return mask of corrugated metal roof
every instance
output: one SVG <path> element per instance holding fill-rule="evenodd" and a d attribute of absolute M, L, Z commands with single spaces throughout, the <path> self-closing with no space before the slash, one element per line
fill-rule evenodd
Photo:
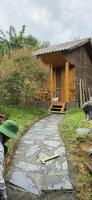
<path fill-rule="evenodd" d="M 48 48 L 43 48 L 36 51 L 35 52 L 34 54 L 36 55 L 47 54 L 48 53 L 60 51 L 71 50 L 78 47 L 83 45 L 88 42 L 91 41 L 91 38 L 85 38 L 87 39 L 82 39 L 74 41 L 64 43 L 52 46 L 46 47 Z"/>

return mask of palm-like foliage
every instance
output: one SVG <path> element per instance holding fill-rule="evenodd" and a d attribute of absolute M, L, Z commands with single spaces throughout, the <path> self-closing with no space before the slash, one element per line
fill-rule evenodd
<path fill-rule="evenodd" d="M 25 25 L 23 25 L 21 31 L 18 32 L 20 33 L 16 33 L 16 31 L 14 27 L 12 26 L 9 27 L 9 31 L 5 31 L 7 32 L 5 34 L 0 28 L 0 58 L 2 59 L 3 56 L 7 54 L 10 55 L 11 51 L 13 50 L 20 49 L 25 47 L 27 48 L 31 48 L 33 50 L 46 47 L 49 46 L 50 43 L 48 42 L 43 42 L 42 44 L 34 37 L 30 34 L 27 36 L 26 37 L 24 36 L 25 32 Z"/>
<path fill-rule="evenodd" d="M 25 24 L 24 26 L 23 24 L 22 29 L 17 35 L 15 28 L 12 26 L 11 25 L 8 33 L 9 37 L 9 42 L 12 50 L 13 49 L 17 49 L 25 47 L 24 46 L 24 38 L 25 28 Z"/>
<path fill-rule="evenodd" d="M 9 31 L 6 32 L 6 35 L 1 29 L 0 32 L 0 53 L 1 57 L 6 54 L 9 53 L 10 55 L 10 51 L 15 49 L 19 49 L 24 47 L 24 38 L 25 28 L 25 24 L 24 26 L 23 24 L 22 29 L 17 35 L 15 28 L 12 26 L 9 27 Z"/>
<path fill-rule="evenodd" d="M 7 54 L 10 48 L 10 45 L 8 40 L 6 36 L 2 30 L 0 30 L 0 36 L 1 34 L 0 39 L 0 55 L 3 56 L 5 54 Z"/>

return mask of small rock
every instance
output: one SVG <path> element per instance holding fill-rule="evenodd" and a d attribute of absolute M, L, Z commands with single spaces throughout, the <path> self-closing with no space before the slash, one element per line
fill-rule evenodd
<path fill-rule="evenodd" d="M 91 133 L 91 129 L 87 128 L 77 128 L 76 130 L 77 134 L 90 134 Z"/>

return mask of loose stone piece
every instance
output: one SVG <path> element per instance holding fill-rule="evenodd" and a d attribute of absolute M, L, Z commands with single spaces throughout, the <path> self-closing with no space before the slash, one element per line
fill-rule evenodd
<path fill-rule="evenodd" d="M 77 134 L 90 134 L 92 131 L 91 129 L 87 128 L 79 128 L 77 129 L 76 130 Z"/>

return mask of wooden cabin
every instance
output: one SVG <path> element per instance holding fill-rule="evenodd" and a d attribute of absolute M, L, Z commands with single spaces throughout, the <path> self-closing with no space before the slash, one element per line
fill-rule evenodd
<path fill-rule="evenodd" d="M 50 46 L 46 48 L 35 51 L 35 55 L 39 58 L 47 65 L 49 65 L 51 73 L 51 77 L 50 84 L 48 90 L 48 96 L 50 92 L 50 101 L 55 104 L 60 105 L 60 103 L 63 111 L 66 104 L 66 107 L 77 106 L 79 105 L 80 98 L 80 94 L 79 87 L 80 80 L 86 80 L 88 88 L 90 88 L 90 94 L 92 97 L 92 51 L 91 38 L 86 38 L 88 39 L 82 39 L 65 43 L 53 46 Z"/>

